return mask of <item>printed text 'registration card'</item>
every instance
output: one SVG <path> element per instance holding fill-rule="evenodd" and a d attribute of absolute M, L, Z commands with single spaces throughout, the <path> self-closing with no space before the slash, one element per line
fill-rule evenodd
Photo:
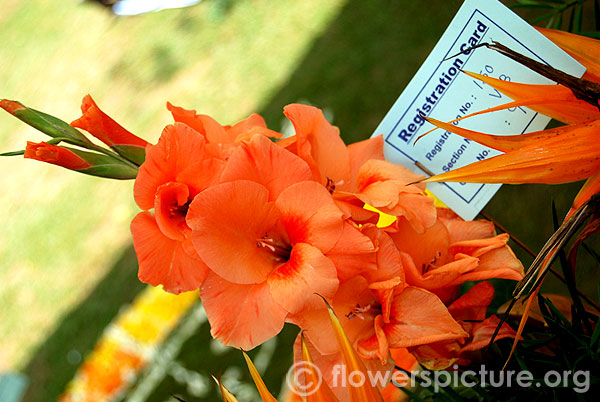
<path fill-rule="evenodd" d="M 415 146 L 415 141 L 420 135 L 433 127 L 420 116 L 425 115 L 444 121 L 449 121 L 473 112 L 510 102 L 512 100 L 489 86 L 460 72 L 465 70 L 508 81 L 536 84 L 552 84 L 552 82 L 498 53 L 483 47 L 450 57 L 480 43 L 496 41 L 526 56 L 576 76 L 580 77 L 586 69 L 507 8 L 495 0 L 467 0 L 463 5 L 432 52 L 375 131 L 373 136 L 383 134 L 385 141 L 385 156 L 389 161 L 400 164 L 419 174 L 425 173 L 414 164 L 419 162 L 436 175 L 499 154 L 499 152 L 446 131 L 437 130 L 424 137 Z M 508 110 L 490 113 L 463 120 L 458 123 L 461 127 L 492 134 L 514 134 L 542 130 L 551 119 L 526 108 L 519 107 Z M 427 186 L 433 193 L 464 219 L 472 220 L 501 186 L 496 184 L 458 183 L 432 183 Z"/>

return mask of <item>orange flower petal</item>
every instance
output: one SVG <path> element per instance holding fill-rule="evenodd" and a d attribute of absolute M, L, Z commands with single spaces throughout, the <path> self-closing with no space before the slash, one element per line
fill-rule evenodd
<path fill-rule="evenodd" d="M 312 174 L 310 168 L 302 159 L 280 147 L 263 136 L 257 135 L 252 138 L 250 142 L 241 144 L 231 155 L 220 179 L 224 182 L 239 180 L 250 180 L 264 185 L 269 191 L 269 201 L 274 201 L 282 191 L 291 185 L 299 182 L 312 180 Z"/>
<path fill-rule="evenodd" d="M 80 118 L 70 123 L 71 126 L 83 129 L 87 131 L 100 140 L 109 146 L 118 145 L 132 145 L 145 148 L 148 142 L 136 136 L 124 128 L 113 119 L 102 111 L 97 105 L 90 95 L 86 95 L 82 101 L 81 109 L 83 114 Z"/>
<path fill-rule="evenodd" d="M 140 208 L 146 210 L 151 209 L 154 205 L 155 197 L 158 187 L 165 183 L 177 181 L 177 176 L 191 166 L 197 166 L 198 162 L 203 160 L 204 156 L 205 141 L 201 135 L 184 124 L 177 123 L 173 125 L 166 126 L 157 144 L 153 146 L 149 146 L 146 151 L 146 161 L 140 168 L 134 187 L 134 198 Z"/>
<path fill-rule="evenodd" d="M 451 304 L 448 308 L 448 310 L 455 320 L 484 320 L 486 316 L 486 312 L 487 308 L 493 299 L 495 291 L 493 286 L 490 282 L 484 281 L 479 283 L 478 283 L 462 296 Z"/>
<path fill-rule="evenodd" d="M 331 125 L 325 118 L 321 110 L 315 107 L 301 104 L 291 104 L 284 107 L 284 113 L 294 126 L 296 133 L 297 154 L 308 163 L 313 173 L 314 179 L 325 185 L 328 178 L 342 185 L 350 180 L 350 167 L 349 152 L 339 134 L 339 129 Z"/>
<path fill-rule="evenodd" d="M 277 199 L 275 203 L 280 213 L 280 220 L 286 231 L 292 244 L 301 242 L 310 244 L 316 247 L 324 253 L 329 252 L 337 243 L 343 233 L 343 214 L 336 205 L 328 191 L 319 183 L 311 181 L 305 181 L 293 185 L 284 190 Z"/>
<path fill-rule="evenodd" d="M 229 281 L 241 284 L 261 283 L 273 269 L 274 259 L 273 255 L 268 249 L 258 246 L 257 242 L 275 226 L 277 215 L 272 203 L 268 203 L 268 191 L 263 185 L 249 181 L 239 180 L 234 182 L 226 183 L 211 187 L 199 194 L 190 205 L 186 221 L 192 230 L 192 242 L 199 255 L 213 271 Z"/>
<path fill-rule="evenodd" d="M 289 312 L 296 313 L 302 309 L 310 299 L 318 298 L 315 293 L 325 297 L 333 297 L 338 288 L 338 280 L 335 265 L 316 248 L 307 244 L 299 243 L 293 247 L 290 258 L 287 262 L 271 272 L 267 280 L 272 296 L 276 302 Z"/>
<path fill-rule="evenodd" d="M 449 236 L 449 243 L 451 244 L 466 240 L 481 239 L 492 237 L 495 235 L 495 227 L 493 223 L 485 220 L 465 221 L 448 208 L 437 208 L 438 218 L 444 225 L 447 228 Z"/>
<path fill-rule="evenodd" d="M 391 348 L 410 347 L 434 342 L 464 338 L 468 335 L 452 317 L 440 299 L 434 294 L 420 288 L 409 286 L 394 298 L 391 315 L 391 323 L 384 326 L 384 330 Z"/>
<path fill-rule="evenodd" d="M 197 114 L 195 110 L 188 110 L 175 106 L 168 102 L 167 103 L 167 108 L 172 114 L 175 121 L 187 125 L 200 134 L 205 137 L 208 142 L 213 143 L 232 143 L 235 137 L 228 135 L 224 127 L 219 124 L 216 120 L 207 115 Z"/>
<path fill-rule="evenodd" d="M 184 232 L 187 227 L 185 220 L 185 213 L 178 213 L 175 208 L 182 207 L 188 202 L 189 190 L 184 183 L 170 182 L 162 185 L 158 188 L 155 203 L 155 216 L 156 222 L 162 233 L 168 238 L 182 242 L 185 238 Z"/>
<path fill-rule="evenodd" d="M 427 121 L 441 128 L 455 133 L 465 138 L 476 141 L 481 144 L 498 150 L 503 152 L 507 152 L 520 149 L 527 146 L 539 144 L 541 142 L 564 134 L 568 135 L 572 128 L 571 126 L 563 126 L 551 129 L 523 134 L 517 135 L 493 135 L 481 133 L 463 128 L 431 118 L 426 118 Z"/>
<path fill-rule="evenodd" d="M 476 322 L 471 330 L 472 339 L 460 350 L 460 353 L 470 351 L 480 350 L 488 345 L 497 327 L 500 323 L 500 319 L 495 316 L 491 316 L 481 322 Z M 513 338 L 516 336 L 516 332 L 507 324 L 503 323 L 494 340 L 497 341 L 504 338 Z"/>
<path fill-rule="evenodd" d="M 376 249 L 371 239 L 363 234 L 356 228 L 352 224 L 345 220 L 342 235 L 333 248 L 327 253 L 327 257 L 332 260 L 336 267 L 338 276 L 342 280 L 346 280 L 351 278 L 364 271 L 377 271 L 377 257 L 375 253 Z"/>
<path fill-rule="evenodd" d="M 510 81 L 506 81 L 470 72 L 464 72 L 470 76 L 486 83 L 516 101 L 498 108 L 506 108 L 520 106 L 525 106 L 535 111 L 548 116 L 565 123 L 570 124 L 582 123 L 588 121 L 600 119 L 600 111 L 592 105 L 575 97 L 571 90 L 561 85 L 536 85 L 516 83 Z M 473 115 L 485 113 L 488 111 L 474 113 Z"/>
<path fill-rule="evenodd" d="M 336 189 L 341 190 L 352 191 L 356 186 L 357 175 L 361 166 L 369 160 L 373 159 L 378 160 L 385 160 L 383 153 L 383 135 L 378 135 L 378 136 L 362 141 L 351 144 L 348 147 L 350 162 L 350 169 L 351 171 L 350 178 L 347 183 L 337 186 Z"/>
<path fill-rule="evenodd" d="M 447 229 L 443 223 L 437 222 L 429 227 L 424 233 L 418 233 L 413 228 L 406 220 L 398 220 L 398 232 L 389 234 L 399 251 L 404 252 L 410 255 L 420 273 L 424 273 L 431 268 L 432 265 L 439 266 L 447 263 L 447 252 L 449 245 L 449 234 Z"/>
<path fill-rule="evenodd" d="M 214 338 L 218 339 L 225 345 L 249 350 L 271 338 L 280 332 L 283 327 L 287 312 L 273 300 L 266 282 L 250 285 L 242 285 L 229 282 L 210 271 L 199 291 L 211 328 L 211 334 Z"/>
<path fill-rule="evenodd" d="M 147 212 L 141 212 L 133 220 L 131 224 L 131 230 L 133 237 L 133 241 L 139 263 L 139 278 L 142 282 L 157 286 L 162 284 L 165 291 L 177 294 L 187 291 L 198 289 L 208 273 L 208 267 L 196 256 L 189 255 L 184 249 L 182 243 L 168 238 L 161 232 L 153 216 Z"/>
<path fill-rule="evenodd" d="M 25 158 L 41 161 L 74 170 L 80 170 L 92 167 L 92 165 L 88 162 L 68 149 L 59 146 L 48 144 L 44 142 L 36 143 L 28 141 L 24 155 Z"/>

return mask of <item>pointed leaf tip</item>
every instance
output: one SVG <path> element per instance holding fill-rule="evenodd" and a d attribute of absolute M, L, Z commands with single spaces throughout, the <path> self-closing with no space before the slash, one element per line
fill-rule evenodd
<path fill-rule="evenodd" d="M 263 402 L 277 402 L 277 401 L 268 390 L 258 371 L 254 365 L 252 361 L 245 351 L 242 351 L 243 355 L 245 359 L 251 375 Z"/>
<path fill-rule="evenodd" d="M 357 387 L 352 386 L 348 388 L 351 402 L 385 402 L 378 389 L 369 382 L 370 377 L 364 364 L 354 349 L 343 328 L 338 318 L 330 305 L 325 300 L 328 310 L 331 324 L 332 324 L 334 331 L 346 370 L 346 375 L 349 377 L 356 373 L 361 373 L 365 381 Z"/>
<path fill-rule="evenodd" d="M 296 364 L 301 364 L 301 368 L 305 376 L 304 395 L 306 402 L 340 402 L 334 394 L 330 387 L 323 381 L 323 377 L 317 366 L 314 363 L 311 356 L 303 333 L 300 333 L 303 361 Z"/>
<path fill-rule="evenodd" d="M 239 402 L 236 398 L 222 383 L 219 377 L 218 380 L 214 375 L 210 375 L 217 384 L 221 392 L 223 400 L 223 402 Z"/>

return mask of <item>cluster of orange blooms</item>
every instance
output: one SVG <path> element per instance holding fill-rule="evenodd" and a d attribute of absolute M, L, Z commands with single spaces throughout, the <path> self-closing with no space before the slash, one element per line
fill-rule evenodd
<path fill-rule="evenodd" d="M 134 187 L 135 201 L 142 210 L 130 224 L 142 281 L 176 294 L 198 289 L 211 326 L 212 335 L 227 345 L 249 350 L 278 334 L 287 321 L 303 329 L 316 364 L 326 376 L 341 358 L 323 298 L 332 306 L 351 342 L 370 370 L 390 372 L 395 365 L 392 357 L 409 353 L 428 367 L 438 369 L 470 360 L 473 353 L 486 345 L 500 320 L 485 315 L 495 290 L 487 278 L 522 279 L 523 267 L 507 245 L 508 235 L 496 235 L 493 224 L 485 221 L 464 221 L 448 209 L 436 207 L 416 174 L 384 160 L 382 136 L 346 146 L 337 131 L 316 107 L 297 104 L 288 105 L 283 111 L 295 128 L 295 135 L 287 138 L 267 128 L 263 118 L 255 114 L 232 126 L 222 126 L 210 117 L 167 104 L 176 122 L 165 127 L 157 144 L 151 146 L 116 124 L 88 97 L 84 98 L 83 116 L 71 124 L 84 129 L 111 146 L 127 150 L 145 148 L 145 160 L 139 168 Z M 25 155 L 61 165 L 60 157 L 48 161 L 48 151 L 57 145 L 30 144 Z M 396 218 L 390 226 L 377 227 L 379 213 L 363 208 L 366 204 Z M 460 287 L 465 281 L 482 281 L 459 297 Z M 495 339 L 514 336 L 514 332 L 505 324 Z M 343 399 L 347 389 L 333 389 Z M 68 161 L 72 169 L 74 156 Z"/>

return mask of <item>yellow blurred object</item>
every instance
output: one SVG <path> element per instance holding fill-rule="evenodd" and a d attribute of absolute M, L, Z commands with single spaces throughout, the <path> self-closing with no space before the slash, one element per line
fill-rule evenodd
<path fill-rule="evenodd" d="M 197 291 L 175 295 L 164 292 L 161 288 L 148 286 L 136 298 L 131 305 L 106 327 L 105 331 L 93 350 L 84 362 L 59 399 L 60 402 L 91 402 L 112 400 L 129 386 L 135 379 L 140 371 L 150 360 L 157 346 L 161 344 L 189 309 L 199 298 Z"/>

